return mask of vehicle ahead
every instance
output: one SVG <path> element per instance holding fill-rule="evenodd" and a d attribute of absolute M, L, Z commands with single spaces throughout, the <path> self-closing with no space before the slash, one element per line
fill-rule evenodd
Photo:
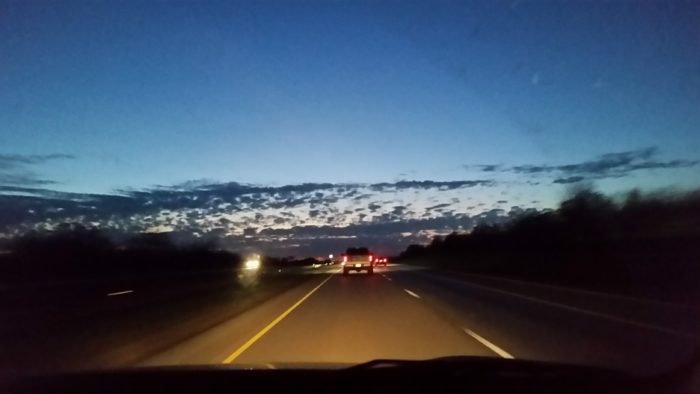
<path fill-rule="evenodd" d="M 342 256 L 343 275 L 347 275 L 351 271 L 367 271 L 368 274 L 373 274 L 373 261 L 374 257 L 368 249 L 369 248 L 362 247 L 358 248 L 348 248 Z"/>
<path fill-rule="evenodd" d="M 388 263 L 388 258 L 386 257 L 378 257 L 374 259 L 374 265 L 377 266 L 382 266 L 387 267 Z"/>

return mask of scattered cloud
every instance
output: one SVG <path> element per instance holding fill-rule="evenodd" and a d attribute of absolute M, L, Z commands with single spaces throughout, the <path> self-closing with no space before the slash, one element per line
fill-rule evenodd
<path fill-rule="evenodd" d="M 496 164 L 479 164 L 475 165 L 464 165 L 463 167 L 468 170 L 474 169 L 479 171 L 486 172 L 496 172 L 500 171 L 503 167 L 503 166 Z"/>
<path fill-rule="evenodd" d="M 367 184 L 357 183 L 311 183 L 277 186 L 245 184 L 233 182 L 219 183 L 203 180 L 195 180 L 169 186 L 158 186 L 146 189 L 120 189 L 111 194 L 86 194 L 54 191 L 42 184 L 0 185 L 0 235 L 12 237 L 31 231 L 49 231 L 64 223 L 80 224 L 119 234 L 168 231 L 182 239 L 189 237 L 218 239 L 227 247 L 269 242 L 277 230 L 294 239 L 275 238 L 275 247 L 282 247 L 292 242 L 311 249 L 320 245 L 309 239 L 299 240 L 311 228 L 320 228 L 318 239 L 326 239 L 336 233 L 326 228 L 356 228 L 369 230 L 364 234 L 354 234 L 358 237 L 370 237 L 379 244 L 380 228 L 399 228 L 404 232 L 410 231 L 413 235 L 402 239 L 425 237 L 428 232 L 467 229 L 473 221 L 465 219 L 468 209 L 459 202 L 470 198 L 457 198 L 472 189 L 490 188 L 496 183 L 491 179 L 451 181 L 415 180 Z M 436 223 L 454 223 L 450 228 L 424 228 Z M 408 230 L 395 223 L 414 223 Z M 291 228 L 302 229 L 290 234 L 286 234 Z M 385 242 L 394 245 L 388 237 Z"/>
<path fill-rule="evenodd" d="M 483 186 L 493 186 L 495 182 L 492 180 L 476 180 L 454 181 L 431 181 L 427 180 L 423 181 L 411 181 L 403 180 L 398 182 L 388 183 L 376 183 L 370 185 L 370 189 L 374 191 L 399 190 L 412 189 L 431 189 L 436 188 L 445 190 L 449 190 L 468 187 Z"/>
<path fill-rule="evenodd" d="M 0 170 L 0 185 L 17 185 L 32 186 L 34 187 L 51 185 L 56 183 L 55 181 L 44 179 L 39 178 L 37 174 L 31 171 L 4 172 Z"/>
<path fill-rule="evenodd" d="M 57 183 L 55 181 L 42 178 L 33 168 L 33 167 L 42 165 L 54 160 L 67 160 L 74 159 L 75 156 L 64 154 L 29 155 L 7 154 L 0 154 L 0 186 L 12 186 L 35 187 L 45 186 Z"/>
<path fill-rule="evenodd" d="M 62 154 L 31 155 L 7 154 L 0 154 L 0 169 L 16 168 L 20 166 L 42 164 L 53 160 L 64 159 L 75 159 L 74 155 Z"/>
<path fill-rule="evenodd" d="M 397 215 L 403 215 L 407 208 L 406 206 L 400 206 L 398 205 L 393 207 L 392 214 Z"/>
<path fill-rule="evenodd" d="M 449 181 L 425 180 L 402 180 L 378 183 L 307 183 L 277 186 L 198 180 L 143 189 L 120 189 L 111 194 L 93 194 L 60 192 L 51 189 L 52 182 L 33 173 L 34 167 L 56 160 L 70 160 L 72 156 L 59 154 L 30 156 L 0 155 L 0 237 L 11 237 L 31 231 L 50 231 L 67 222 L 99 228 L 114 234 L 130 234 L 144 232 L 169 232 L 177 239 L 217 240 L 221 246 L 241 251 L 252 248 L 270 253 L 288 253 L 291 247 L 299 255 L 339 249 L 352 245 L 363 245 L 393 253 L 412 243 L 424 242 L 436 235 L 443 235 L 453 231 L 467 231 L 481 223 L 499 223 L 530 212 L 534 209 L 521 204 L 541 205 L 538 200 L 529 198 L 525 201 L 514 194 L 491 188 L 508 183 L 498 178 L 503 173 L 521 175 L 529 185 L 569 184 L 594 179 L 623 177 L 638 171 L 696 167 L 698 160 L 663 159 L 657 147 L 604 154 L 585 161 L 561 164 L 476 164 L 463 167 L 484 173 L 484 178 Z"/>
<path fill-rule="evenodd" d="M 426 211 L 437 210 L 448 207 L 452 204 L 448 203 L 441 203 L 443 204 L 439 204 L 432 206 L 426 208 Z"/>
<path fill-rule="evenodd" d="M 659 159 L 659 150 L 655 146 L 642 149 L 603 154 L 590 160 L 576 163 L 557 165 L 548 164 L 505 166 L 493 164 L 465 165 L 466 169 L 475 169 L 485 172 L 506 172 L 531 176 L 550 176 L 554 177 L 553 183 L 572 183 L 582 181 L 586 179 L 597 179 L 625 177 L 631 173 L 642 170 L 686 168 L 696 166 L 700 161 L 683 159 L 665 160 Z"/>
<path fill-rule="evenodd" d="M 552 183 L 559 184 L 564 184 L 575 183 L 580 182 L 585 180 L 586 178 L 582 176 L 572 176 L 574 177 L 559 178 L 555 179 Z"/>

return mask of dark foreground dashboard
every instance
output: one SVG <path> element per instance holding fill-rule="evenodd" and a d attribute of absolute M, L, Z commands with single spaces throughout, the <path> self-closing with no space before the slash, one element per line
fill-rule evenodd
<path fill-rule="evenodd" d="M 355 394 L 388 393 L 580 393 L 699 393 L 697 370 L 692 367 L 655 377 L 642 378 L 610 370 L 527 361 L 459 357 L 424 361 L 406 361 L 378 360 L 344 369 L 269 369 L 213 367 L 200 367 L 150 368 L 76 373 L 48 376 L 4 376 L 4 386 L 0 391 L 8 393 L 261 393 L 351 393 Z"/>

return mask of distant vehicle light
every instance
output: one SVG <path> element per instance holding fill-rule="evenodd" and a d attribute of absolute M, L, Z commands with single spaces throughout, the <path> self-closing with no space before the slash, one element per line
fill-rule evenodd
<path fill-rule="evenodd" d="M 260 259 L 247 259 L 244 264 L 244 268 L 247 270 L 256 270 L 260 268 L 261 264 L 261 263 Z"/>

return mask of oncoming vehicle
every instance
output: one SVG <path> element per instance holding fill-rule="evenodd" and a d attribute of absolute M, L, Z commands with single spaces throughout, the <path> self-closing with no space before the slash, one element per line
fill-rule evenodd
<path fill-rule="evenodd" d="M 365 270 L 369 274 L 373 274 L 373 259 L 374 257 L 366 247 L 361 247 L 359 248 L 348 248 L 342 256 L 343 275 L 347 275 L 351 271 L 361 271 Z"/>

